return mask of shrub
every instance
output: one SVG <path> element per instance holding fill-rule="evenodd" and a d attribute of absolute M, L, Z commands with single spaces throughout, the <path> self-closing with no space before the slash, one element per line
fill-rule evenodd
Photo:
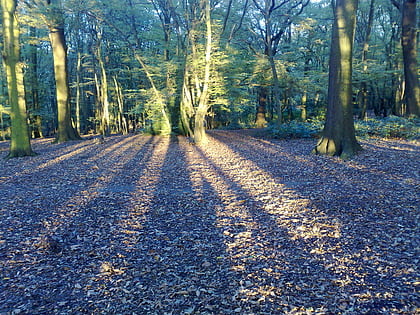
<path fill-rule="evenodd" d="M 267 128 L 267 130 L 272 137 L 277 138 L 309 138 L 318 137 L 323 126 L 323 123 L 319 121 L 304 122 L 294 121 L 293 121 L 279 125 L 272 125 Z"/>
<path fill-rule="evenodd" d="M 360 137 L 372 137 L 389 138 L 412 139 L 419 139 L 420 129 L 420 119 L 416 118 L 406 118 L 395 116 L 389 116 L 385 118 L 372 118 L 365 120 L 359 120 L 355 121 L 356 135 Z"/>

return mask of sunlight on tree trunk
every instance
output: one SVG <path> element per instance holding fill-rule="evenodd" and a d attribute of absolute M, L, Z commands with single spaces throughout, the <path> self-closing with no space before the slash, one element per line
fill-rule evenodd
<path fill-rule="evenodd" d="M 113 78 L 115 89 L 115 96 L 117 101 L 118 107 L 118 113 L 117 117 L 118 123 L 118 130 L 121 134 L 125 135 L 128 134 L 128 127 L 126 118 L 124 112 L 124 99 L 122 90 L 121 86 L 118 81 L 116 76 L 113 77 Z"/>
<path fill-rule="evenodd" d="M 50 26 L 50 31 L 49 35 L 53 52 L 54 71 L 56 86 L 57 109 L 58 115 L 58 133 L 56 141 L 60 143 L 71 140 L 77 140 L 81 139 L 75 128 L 72 126 L 71 117 L 71 111 L 69 93 L 67 59 L 66 45 L 63 26 Z"/>
<path fill-rule="evenodd" d="M 352 91 L 352 54 L 355 23 L 355 17 L 357 9 L 358 0 L 337 0 L 334 11 L 335 15 L 332 37 L 330 59 L 327 115 L 322 137 L 312 152 L 320 154 L 339 156 L 345 159 L 351 157 L 361 150 L 361 148 L 356 139 L 353 118 Z"/>
<path fill-rule="evenodd" d="M 7 158 L 27 156 L 34 155 L 30 143 L 28 126 L 27 121 L 25 94 L 23 78 L 23 64 L 19 60 L 20 56 L 19 29 L 16 13 L 16 8 L 17 2 L 13 0 L 1 0 L 2 17 L 3 27 L 3 58 L 6 71 L 8 91 L 8 97 L 11 108 L 10 117 L 11 115 L 11 134 L 10 149 Z"/>
<path fill-rule="evenodd" d="M 205 129 L 205 118 L 207 114 L 209 108 L 208 99 L 209 90 L 210 74 L 211 58 L 212 42 L 212 32 L 210 12 L 210 4 L 209 0 L 205 0 L 205 12 L 206 34 L 205 62 L 204 77 L 202 84 L 202 88 L 200 96 L 198 102 L 198 106 L 196 110 L 195 118 L 194 131 L 194 141 L 198 144 L 205 144 L 207 140 Z"/>
<path fill-rule="evenodd" d="M 101 107 L 100 128 L 100 134 L 105 137 L 110 136 L 110 120 L 109 107 L 108 90 L 108 86 L 107 75 L 103 59 L 102 57 L 101 42 L 102 35 L 98 31 L 98 39 L 96 51 L 96 56 L 99 66 L 101 75 L 100 76 L 100 80 L 96 80 L 98 86 L 97 89 Z"/>
<path fill-rule="evenodd" d="M 162 94 L 157 88 L 154 82 L 152 75 L 149 71 L 146 65 L 141 57 L 138 53 L 135 53 L 135 58 L 140 64 L 145 73 L 148 80 L 152 88 L 153 93 L 155 96 L 155 100 L 157 104 L 157 115 L 160 116 L 159 119 L 156 119 L 155 123 L 157 123 L 154 127 L 154 132 L 163 135 L 169 135 L 171 132 L 171 125 L 164 100 Z"/>

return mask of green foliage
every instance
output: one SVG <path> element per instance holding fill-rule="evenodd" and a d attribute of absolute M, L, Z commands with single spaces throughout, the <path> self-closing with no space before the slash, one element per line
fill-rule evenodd
<path fill-rule="evenodd" d="M 385 118 L 370 118 L 366 120 L 356 120 L 355 122 L 356 136 L 361 137 L 395 138 L 412 140 L 413 139 L 420 139 L 420 118 L 405 118 L 394 116 L 390 116 Z M 324 124 L 323 120 L 313 120 L 309 122 L 305 122 L 291 121 L 291 122 L 279 125 L 274 124 L 268 127 L 267 131 L 269 135 L 275 138 L 285 139 L 292 138 L 307 138 L 318 137 L 322 130 Z"/>
<path fill-rule="evenodd" d="M 274 124 L 268 127 L 267 130 L 272 137 L 277 138 L 283 139 L 288 138 L 310 138 L 317 137 L 320 133 L 322 129 L 323 124 L 321 121 L 303 122 L 295 121 L 291 121 L 291 122 L 279 125 Z"/>
<path fill-rule="evenodd" d="M 416 118 L 406 118 L 394 116 L 389 116 L 385 118 L 372 118 L 365 120 L 359 120 L 355 122 L 356 135 L 360 137 L 371 137 L 390 138 L 413 139 L 419 139 L 420 129 L 420 119 Z"/>

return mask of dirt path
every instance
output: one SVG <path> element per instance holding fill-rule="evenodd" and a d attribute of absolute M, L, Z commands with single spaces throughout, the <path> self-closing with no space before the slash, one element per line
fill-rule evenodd
<path fill-rule="evenodd" d="M 208 145 L 201 147 L 189 144 L 183 137 L 115 136 L 101 144 L 91 140 L 54 145 L 45 140 L 34 141 L 34 149 L 41 154 L 32 158 L 0 162 L 0 314 L 283 314 L 362 314 L 414 314 L 419 311 L 419 192 L 420 146 L 414 142 L 369 140 L 362 144 L 367 150 L 353 160 L 346 162 L 333 158 L 308 155 L 314 140 L 275 141 L 255 137 L 251 131 L 212 131 Z M 8 149 L 3 142 L 0 151 L 4 156 Z"/>

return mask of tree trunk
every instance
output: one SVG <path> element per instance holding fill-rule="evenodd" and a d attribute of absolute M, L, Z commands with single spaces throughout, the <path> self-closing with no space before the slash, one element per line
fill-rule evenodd
<path fill-rule="evenodd" d="M 110 135 L 110 118 L 109 109 L 108 86 L 107 75 L 106 71 L 102 56 L 101 45 L 101 38 L 100 35 L 98 41 L 98 46 L 96 51 L 96 55 L 98 62 L 101 74 L 99 85 L 100 94 L 98 96 L 100 100 L 101 107 L 100 134 L 105 137 Z"/>
<path fill-rule="evenodd" d="M 374 18 L 375 0 L 371 0 L 369 9 L 368 22 L 365 36 L 363 44 L 362 55 L 363 72 L 366 73 L 367 71 L 367 56 L 369 49 L 369 42 Z M 366 118 L 368 98 L 367 83 L 365 78 L 361 83 L 359 95 L 359 105 L 360 109 L 359 114 L 359 119 L 364 119 Z"/>
<path fill-rule="evenodd" d="M 206 34 L 205 62 L 204 67 L 204 75 L 201 92 L 199 96 L 198 102 L 198 106 L 196 110 L 195 116 L 194 133 L 194 139 L 195 143 L 202 144 L 206 143 L 207 139 L 205 129 L 205 119 L 209 108 L 208 101 L 209 88 L 210 78 L 211 54 L 212 46 L 212 30 L 211 26 L 210 5 L 210 0 L 205 0 L 205 12 Z"/>
<path fill-rule="evenodd" d="M 20 62 L 19 28 L 16 13 L 16 6 L 17 4 L 15 0 L 1 0 L 3 31 L 3 58 L 6 70 L 7 83 L 8 87 L 8 97 L 11 108 L 11 136 L 10 149 L 7 158 L 35 155 L 31 147 L 29 136 L 27 120 L 25 96 L 23 77 L 23 63 Z"/>
<path fill-rule="evenodd" d="M 72 126 L 71 117 L 71 112 L 69 90 L 66 43 L 64 33 L 64 27 L 60 25 L 61 26 L 49 26 L 49 35 L 53 53 L 54 71 L 56 86 L 57 109 L 58 115 L 58 134 L 55 142 L 63 142 L 71 140 L 77 140 L 81 139 L 75 128 Z"/>
<path fill-rule="evenodd" d="M 265 128 L 267 125 L 266 114 L 268 91 L 267 93 L 267 88 L 263 86 L 262 86 L 258 88 L 258 101 L 256 119 L 255 123 L 257 128 Z"/>
<path fill-rule="evenodd" d="M 419 117 L 420 115 L 420 89 L 418 77 L 417 56 L 417 48 L 416 5 L 416 0 L 405 0 L 402 9 L 402 38 L 401 42 L 402 44 L 404 68 L 405 82 L 405 101 L 407 108 L 407 114 Z"/>
<path fill-rule="evenodd" d="M 121 85 L 117 82 L 117 77 L 113 77 L 115 88 L 115 96 L 117 101 L 118 107 L 118 130 L 121 134 L 125 135 L 128 134 L 128 126 L 126 118 L 124 112 L 124 99 L 122 90 Z"/>
<path fill-rule="evenodd" d="M 30 44 L 30 60 L 29 71 L 30 93 L 29 93 L 32 101 L 32 105 L 31 110 L 32 110 L 31 117 L 32 124 L 31 128 L 32 138 L 43 138 L 42 129 L 42 117 L 40 113 L 39 91 L 38 72 L 38 65 L 37 46 L 34 44 Z M 35 39 L 37 35 L 35 27 L 30 27 L 30 36 Z"/>
<path fill-rule="evenodd" d="M 314 149 L 314 153 L 339 156 L 343 158 L 349 158 L 356 154 L 361 148 L 356 139 L 353 118 L 352 93 L 352 54 L 355 24 L 355 17 L 357 9 L 358 0 L 337 0 L 334 10 L 335 17 L 333 27 L 330 57 L 329 84 L 328 91 L 328 100 L 327 115 L 322 137 Z"/>

